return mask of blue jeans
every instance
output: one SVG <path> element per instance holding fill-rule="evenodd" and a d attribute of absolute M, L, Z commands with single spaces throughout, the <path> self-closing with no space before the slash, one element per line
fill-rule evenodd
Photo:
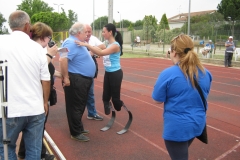
<path fill-rule="evenodd" d="M 11 118 L 7 118 L 6 121 L 7 138 L 9 138 L 11 142 L 7 144 L 8 148 L 8 156 L 9 160 L 17 160 L 16 151 L 16 142 L 18 138 L 20 132 L 22 131 L 24 136 L 26 151 L 26 155 L 25 160 L 37 160 L 41 159 L 42 142 L 43 130 L 45 118 L 45 114 L 43 112 L 43 114 L 32 116 L 21 117 Z M 0 120 L 0 159 L 4 160 L 4 151 L 3 138 L 2 117 Z"/>
<path fill-rule="evenodd" d="M 95 116 L 97 113 L 95 106 L 94 91 L 94 79 L 93 82 L 90 88 L 88 95 L 87 104 L 88 116 Z"/>

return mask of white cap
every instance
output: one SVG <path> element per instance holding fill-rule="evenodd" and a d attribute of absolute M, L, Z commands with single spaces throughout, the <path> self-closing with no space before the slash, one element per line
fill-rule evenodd
<path fill-rule="evenodd" d="M 231 36 L 229 36 L 229 40 L 230 38 L 233 39 L 233 37 Z"/>
<path fill-rule="evenodd" d="M 209 42 L 212 42 L 212 40 L 209 40 Z"/>

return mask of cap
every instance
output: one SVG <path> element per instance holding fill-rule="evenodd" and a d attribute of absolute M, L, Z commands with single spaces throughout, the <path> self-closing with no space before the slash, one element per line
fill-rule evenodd
<path fill-rule="evenodd" d="M 209 42 L 212 42 L 212 40 L 209 40 Z"/>
<path fill-rule="evenodd" d="M 230 38 L 233 39 L 233 37 L 231 36 L 229 36 L 229 40 Z"/>

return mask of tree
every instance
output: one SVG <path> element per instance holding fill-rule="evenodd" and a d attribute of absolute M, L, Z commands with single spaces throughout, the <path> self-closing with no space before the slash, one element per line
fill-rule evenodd
<path fill-rule="evenodd" d="M 134 29 L 131 23 L 128 28 L 128 31 L 133 31 Z"/>
<path fill-rule="evenodd" d="M 133 22 L 134 29 L 139 30 L 143 29 L 143 20 L 137 20 L 134 24 Z"/>
<path fill-rule="evenodd" d="M 240 9 L 240 0 L 223 0 L 219 3 L 221 4 L 218 4 L 217 9 L 218 9 L 217 11 L 223 15 L 225 20 L 227 21 L 231 21 L 232 25 L 232 36 L 234 36 L 234 23 L 237 22 L 235 21 L 240 19 L 240 13 L 239 15 Z"/>
<path fill-rule="evenodd" d="M 165 29 L 169 29 L 169 26 L 168 21 L 166 15 L 167 14 L 163 14 L 159 25 L 158 30 Z"/>
<path fill-rule="evenodd" d="M 131 23 L 131 21 L 124 19 L 122 21 L 122 27 L 125 28 L 129 27 Z"/>
<path fill-rule="evenodd" d="M 23 0 L 21 4 L 20 5 L 16 5 L 18 6 L 17 10 L 22 10 L 28 13 L 31 18 L 35 13 L 44 12 L 52 12 L 53 10 L 53 8 L 48 6 L 49 5 L 41 0 Z"/>
<path fill-rule="evenodd" d="M 69 24 L 69 20 L 65 14 L 64 12 L 60 14 L 56 12 L 39 12 L 41 13 L 37 13 L 32 16 L 31 21 L 33 23 L 37 22 L 41 22 L 45 23 L 51 27 L 53 31 L 57 32 L 60 31 L 67 30 L 69 29 L 68 24 Z"/>
<path fill-rule="evenodd" d="M 68 17 L 67 15 L 68 19 L 68 23 L 67 28 L 70 28 L 74 23 L 78 21 L 78 15 L 72 10 L 68 10 Z M 66 14 L 63 8 L 60 9 L 62 9 L 62 13 L 66 15 Z"/>
<path fill-rule="evenodd" d="M 6 20 L 0 12 L 0 34 L 3 34 L 5 31 L 1 28 L 3 27 L 3 23 L 7 21 Z"/>
<path fill-rule="evenodd" d="M 94 28 L 96 29 L 100 29 L 101 30 L 108 22 L 108 17 L 106 16 L 101 16 L 103 17 L 98 17 L 94 22 Z M 93 23 L 91 23 L 92 28 L 93 27 Z M 115 22 L 114 20 L 114 22 L 113 25 Z"/>
<path fill-rule="evenodd" d="M 156 20 L 155 16 L 149 15 L 151 16 L 146 16 L 146 14 L 143 20 L 143 30 L 145 34 L 147 42 L 149 42 L 149 40 L 152 40 L 152 37 L 153 39 L 156 31 L 157 25 L 157 18 Z"/>

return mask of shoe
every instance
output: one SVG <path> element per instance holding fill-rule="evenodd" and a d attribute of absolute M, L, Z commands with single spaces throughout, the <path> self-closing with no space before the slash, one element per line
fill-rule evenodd
<path fill-rule="evenodd" d="M 101 121 L 102 119 L 103 121 L 103 117 L 102 117 L 97 114 L 94 116 L 87 116 L 88 119 L 92 119 Z"/>
<path fill-rule="evenodd" d="M 54 160 L 55 156 L 50 154 L 45 154 L 45 158 L 41 159 L 44 160 Z"/>
<path fill-rule="evenodd" d="M 234 67 L 231 65 L 227 66 L 230 67 Z"/>
<path fill-rule="evenodd" d="M 84 134 L 88 134 L 89 132 L 89 130 L 84 130 L 80 133 Z"/>
<path fill-rule="evenodd" d="M 76 136 L 71 136 L 71 138 L 77 141 L 86 142 L 90 140 L 88 137 L 82 134 L 80 134 Z"/>

